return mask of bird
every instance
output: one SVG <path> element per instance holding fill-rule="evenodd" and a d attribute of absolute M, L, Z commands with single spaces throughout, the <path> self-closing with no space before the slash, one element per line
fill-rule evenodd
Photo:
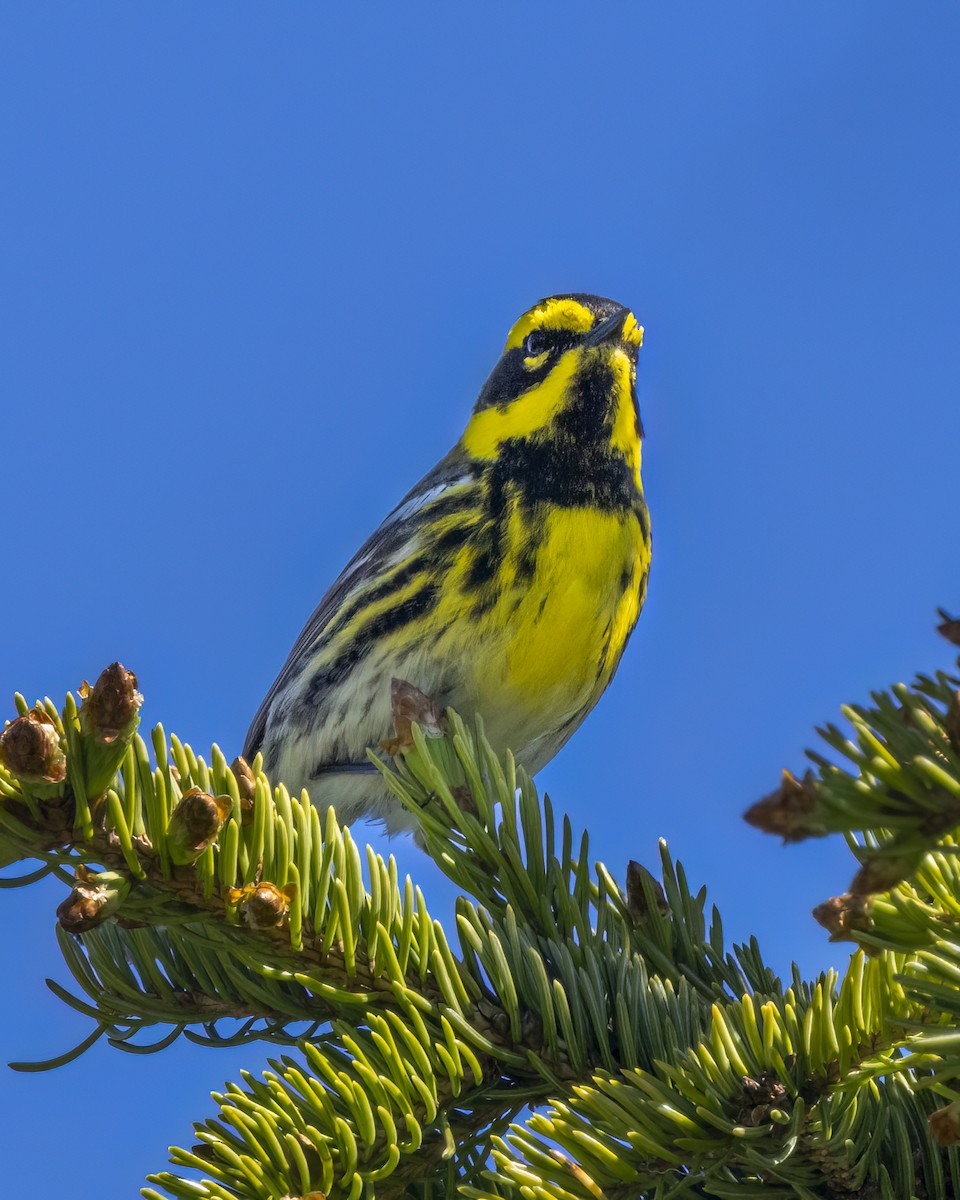
<path fill-rule="evenodd" d="M 480 713 L 490 745 L 500 753 L 509 748 L 532 776 L 554 757 L 589 714 L 612 679 L 645 600 L 651 555 L 650 521 L 641 480 L 642 427 L 636 392 L 637 359 L 644 332 L 629 307 L 585 292 L 547 296 L 527 310 L 510 329 L 503 352 L 483 386 L 459 442 L 398 503 L 342 570 L 306 623 L 250 725 L 243 752 L 248 761 L 262 751 L 264 771 L 295 794 L 303 787 L 322 810 L 333 804 L 339 821 L 377 820 L 390 835 L 417 830 L 418 820 L 392 795 L 367 754 L 392 735 L 391 683 L 401 679 L 468 720 Z"/>

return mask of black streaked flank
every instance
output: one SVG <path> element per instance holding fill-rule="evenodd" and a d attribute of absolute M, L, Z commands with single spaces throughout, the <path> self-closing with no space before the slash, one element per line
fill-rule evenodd
<path fill-rule="evenodd" d="M 325 692 L 341 680 L 365 657 L 381 638 L 394 632 L 427 613 L 435 602 L 439 587 L 434 583 L 429 583 L 402 602 L 376 616 L 361 628 L 346 650 L 332 663 L 316 672 L 310 680 L 298 705 L 298 710 L 316 715 Z"/>
<path fill-rule="evenodd" d="M 453 526 L 435 537 L 428 547 L 432 562 L 436 565 L 440 560 L 451 558 L 462 546 L 468 539 L 476 527 L 474 522 L 465 522 L 461 525 Z M 475 503 L 475 496 L 471 499 Z"/>
<path fill-rule="evenodd" d="M 448 495 L 441 495 L 435 500 L 429 502 L 424 506 L 423 513 L 428 513 L 431 519 L 436 520 L 462 511 L 472 506 L 475 502 L 475 497 L 470 484 L 465 484 L 462 488 Z M 471 485 L 479 473 L 479 468 L 475 466 L 472 474 Z M 410 519 L 416 521 L 422 517 L 422 513 Z"/>
<path fill-rule="evenodd" d="M 536 563 L 539 547 L 536 541 L 530 539 L 519 551 L 516 557 L 515 568 L 515 582 L 527 584 L 533 581 L 536 571 Z"/>
<path fill-rule="evenodd" d="M 343 679 L 363 655 L 364 647 L 356 641 L 330 665 L 314 673 L 306 687 L 298 707 L 303 713 L 318 712 L 325 691 Z"/>
<path fill-rule="evenodd" d="M 598 655 L 595 679 L 598 682 L 602 679 L 606 668 L 606 656 L 609 646 L 612 630 L 611 622 L 608 620 L 605 625 L 600 641 L 603 647 L 603 652 Z"/>
<path fill-rule="evenodd" d="M 648 543 L 650 540 L 650 530 L 649 511 L 645 503 L 640 503 L 634 511 L 639 523 L 643 541 Z"/>
<path fill-rule="evenodd" d="M 311 779 L 315 780 L 325 775 L 334 774 L 362 774 L 377 773 L 377 768 L 372 762 L 345 762 L 329 764 L 318 764 L 311 773 Z"/>
<path fill-rule="evenodd" d="M 366 591 L 360 591 L 353 601 L 343 607 L 334 622 L 324 633 L 324 640 L 341 631 L 351 619 L 371 604 L 381 600 L 393 593 L 398 592 L 420 573 L 431 565 L 427 555 L 417 554 L 384 581 Z"/>
<path fill-rule="evenodd" d="M 495 530 L 491 529 L 485 544 L 474 555 L 466 580 L 468 587 L 472 590 L 478 590 L 493 582 L 497 575 L 502 557 L 498 545 L 493 536 Z"/>
<path fill-rule="evenodd" d="M 426 614 L 435 603 L 439 589 L 436 583 L 429 583 L 395 607 L 377 615 L 364 627 L 363 634 L 367 646 L 372 641 L 394 632 L 418 618 Z"/>

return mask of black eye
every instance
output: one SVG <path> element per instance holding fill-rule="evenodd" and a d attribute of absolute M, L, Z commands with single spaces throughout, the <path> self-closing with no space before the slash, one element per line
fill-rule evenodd
<path fill-rule="evenodd" d="M 535 330 L 528 335 L 524 342 L 524 352 L 527 357 L 537 357 L 548 349 L 548 342 L 546 337 L 543 332 L 539 330 Z"/>

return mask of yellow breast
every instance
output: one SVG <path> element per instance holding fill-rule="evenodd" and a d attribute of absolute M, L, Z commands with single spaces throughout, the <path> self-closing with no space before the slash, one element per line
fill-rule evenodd
<path fill-rule="evenodd" d="M 649 563 L 649 543 L 636 515 L 585 508 L 551 508 L 539 528 L 531 575 L 530 526 L 515 509 L 507 525 L 505 552 L 483 609 L 470 622 L 477 643 L 473 653 L 461 648 L 462 686 L 469 695 L 470 704 L 502 728 L 502 740 L 519 752 L 579 714 L 581 720 L 609 683 L 640 611 Z M 467 586 L 454 601 L 458 588 L 448 590 L 452 611 L 465 603 Z M 465 557 L 462 574 L 467 579 L 469 560 Z M 578 720 L 558 740 L 564 742 Z"/>
<path fill-rule="evenodd" d="M 610 514 L 588 509 L 554 510 L 547 518 L 534 579 L 508 619 L 504 686 L 519 699 L 561 717 L 599 695 L 611 678 L 640 610 L 641 584 L 647 573 L 649 553 L 634 515 Z"/>

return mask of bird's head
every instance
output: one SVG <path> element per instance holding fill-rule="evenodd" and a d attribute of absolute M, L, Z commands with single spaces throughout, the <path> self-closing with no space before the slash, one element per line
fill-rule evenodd
<path fill-rule="evenodd" d="M 545 298 L 521 316 L 509 332 L 504 351 L 482 389 L 462 440 L 465 451 L 476 460 L 491 460 L 500 457 L 513 445 L 531 444 L 576 447 L 585 454 L 606 453 L 623 460 L 639 476 L 641 426 L 636 396 L 636 365 L 643 332 L 630 310 L 615 301 L 587 294 L 569 294 Z"/>

